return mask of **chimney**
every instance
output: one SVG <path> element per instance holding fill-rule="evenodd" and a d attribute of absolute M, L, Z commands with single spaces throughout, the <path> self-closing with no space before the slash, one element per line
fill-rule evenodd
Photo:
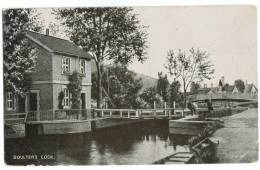
<path fill-rule="evenodd" d="M 49 29 L 47 27 L 46 31 L 46 35 L 49 35 Z"/>
<path fill-rule="evenodd" d="M 204 84 L 204 88 L 207 88 L 207 84 Z"/>

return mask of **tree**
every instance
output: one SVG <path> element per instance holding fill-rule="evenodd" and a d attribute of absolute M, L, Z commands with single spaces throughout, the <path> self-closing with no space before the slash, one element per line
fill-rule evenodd
<path fill-rule="evenodd" d="M 76 45 L 80 46 L 85 50 L 91 53 L 94 58 L 97 70 L 97 94 L 98 92 L 97 101 L 97 106 L 99 109 L 102 96 L 101 86 L 102 84 L 101 79 L 103 72 L 103 66 L 105 62 L 113 62 L 127 65 L 135 59 L 142 62 L 146 59 L 145 55 L 146 51 L 147 34 L 143 26 L 142 26 L 134 13 L 132 8 L 124 7 L 106 7 L 104 8 L 79 8 L 59 9 L 54 12 L 61 21 L 63 25 L 67 28 L 67 32 L 70 36 L 70 38 Z"/>
<path fill-rule="evenodd" d="M 104 70 L 104 72 L 102 76 L 102 86 L 103 90 L 107 96 L 106 96 L 109 100 L 109 107 L 112 108 L 138 108 L 140 105 L 139 101 L 137 100 L 139 91 L 141 90 L 142 86 L 142 84 L 141 79 L 137 79 L 135 73 L 131 71 L 128 70 L 127 67 L 119 65 L 114 65 L 112 66 L 106 66 Z M 92 82 L 92 86 L 94 90 L 92 91 L 93 97 L 94 98 L 96 99 L 98 95 L 97 93 L 96 74 L 93 77 Z"/>
<path fill-rule="evenodd" d="M 200 89 L 200 84 L 193 81 L 190 85 L 190 93 L 193 94 L 197 94 L 198 92 L 199 87 Z"/>
<path fill-rule="evenodd" d="M 201 81 L 204 79 L 211 79 L 211 76 L 214 72 L 213 65 L 209 59 L 209 53 L 203 51 L 199 49 L 195 50 L 196 49 L 192 48 L 186 53 L 187 52 L 180 49 L 179 49 L 177 53 L 176 54 L 173 50 L 169 50 L 167 56 L 167 65 L 165 66 L 171 76 L 172 75 L 175 79 L 179 79 L 182 82 L 184 99 L 184 107 L 186 107 L 186 104 L 187 90 L 190 85 L 192 81 Z"/>
<path fill-rule="evenodd" d="M 164 101 L 167 102 L 168 100 L 168 96 L 169 82 L 167 78 L 167 77 L 166 73 L 163 77 L 162 74 L 164 73 L 160 72 L 158 74 L 157 89 L 157 93 L 161 95 Z"/>
<path fill-rule="evenodd" d="M 154 103 L 154 102 L 159 103 L 160 101 L 160 99 L 157 93 L 157 88 L 155 87 L 150 87 L 146 89 L 141 93 L 143 94 L 140 94 L 140 98 L 147 103 L 148 107 L 152 108 Z"/>
<path fill-rule="evenodd" d="M 180 89 L 181 85 L 179 81 L 173 81 L 170 86 L 170 99 L 171 105 L 174 101 L 175 102 L 180 105 L 184 104 L 182 102 L 182 95 L 180 91 Z"/>
<path fill-rule="evenodd" d="M 245 88 L 245 84 L 243 80 L 239 79 L 237 80 L 235 80 L 234 84 L 238 89 L 241 93 L 243 93 Z"/>
<path fill-rule="evenodd" d="M 41 30 L 39 19 L 37 15 L 34 10 L 30 9 L 7 9 L 3 11 L 3 44 L 4 74 L 4 87 L 5 91 L 11 91 L 17 94 L 24 95 L 30 87 L 31 82 L 30 75 L 34 70 L 35 65 L 36 61 L 35 49 L 30 45 L 29 40 L 25 37 L 24 30 L 30 30 L 38 32 Z"/>

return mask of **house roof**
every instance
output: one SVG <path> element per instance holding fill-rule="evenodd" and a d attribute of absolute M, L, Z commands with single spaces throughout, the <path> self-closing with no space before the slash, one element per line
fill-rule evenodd
<path fill-rule="evenodd" d="M 25 31 L 27 37 L 38 44 L 38 45 L 43 46 L 46 48 L 47 48 L 56 53 L 73 56 L 80 57 L 88 59 L 92 59 L 92 57 L 89 53 L 85 51 L 81 48 L 73 43 L 67 40 L 47 35 L 34 32 L 30 31 Z"/>
<path fill-rule="evenodd" d="M 255 84 L 246 84 L 245 87 L 244 92 L 246 93 L 250 93 L 253 87 L 258 91 L 258 89 L 253 85 Z"/>

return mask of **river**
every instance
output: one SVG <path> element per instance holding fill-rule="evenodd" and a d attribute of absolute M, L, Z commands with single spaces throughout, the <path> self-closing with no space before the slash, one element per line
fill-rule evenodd
<path fill-rule="evenodd" d="M 117 164 L 115 165 L 149 164 L 157 160 L 176 152 L 189 151 L 187 144 L 188 136 L 178 136 L 169 134 L 168 120 L 152 120 L 150 121 L 122 126 L 96 131 L 96 132 L 80 134 L 58 135 L 54 135 L 31 137 L 16 139 L 11 139 L 5 140 L 5 159 L 7 164 L 18 165 L 26 165 L 30 164 L 43 165 L 106 165 Z"/>

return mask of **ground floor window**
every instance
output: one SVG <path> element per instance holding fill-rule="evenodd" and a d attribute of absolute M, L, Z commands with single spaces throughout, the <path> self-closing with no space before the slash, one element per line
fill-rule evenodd
<path fill-rule="evenodd" d="M 14 96 L 12 92 L 7 92 L 6 99 L 7 110 L 13 110 L 14 108 Z"/>
<path fill-rule="evenodd" d="M 70 106 L 70 95 L 71 97 L 69 90 L 66 88 L 64 88 L 64 99 L 63 104 L 64 102 L 64 108 L 69 108 Z"/>

